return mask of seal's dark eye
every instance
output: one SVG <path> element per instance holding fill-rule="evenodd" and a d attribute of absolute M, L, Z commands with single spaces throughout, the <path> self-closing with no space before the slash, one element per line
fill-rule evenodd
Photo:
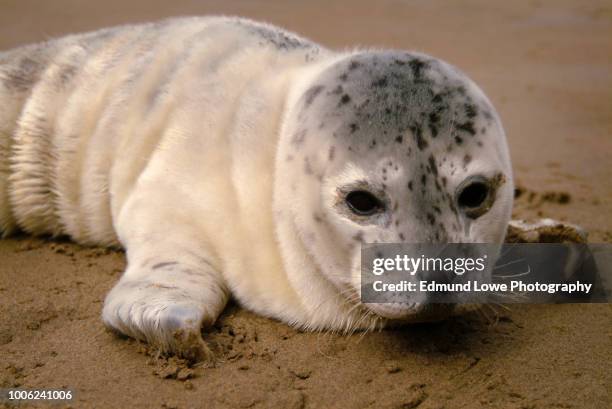
<path fill-rule="evenodd" d="M 469 183 L 459 191 L 457 200 L 458 204 L 466 214 L 468 217 L 475 218 L 485 213 L 491 207 L 490 192 L 489 184 L 484 181 L 479 180 L 477 181 L 473 181 Z"/>
<path fill-rule="evenodd" d="M 481 206 L 486 199 L 488 194 L 488 188 L 486 184 L 481 182 L 474 182 L 465 187 L 461 192 L 459 196 L 459 205 L 466 208 L 475 208 Z"/>
<path fill-rule="evenodd" d="M 352 212 L 358 215 L 363 216 L 368 216 L 373 214 L 381 210 L 383 206 L 382 202 L 373 195 L 366 191 L 359 190 L 357 191 L 353 191 L 348 193 L 345 200 L 348 206 Z"/>

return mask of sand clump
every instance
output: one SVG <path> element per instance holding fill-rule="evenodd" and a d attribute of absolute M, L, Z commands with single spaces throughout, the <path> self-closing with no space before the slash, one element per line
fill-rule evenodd
<path fill-rule="evenodd" d="M 549 225 L 530 225 L 533 226 L 524 230 L 510 224 L 508 227 L 505 243 L 587 243 L 587 234 L 583 229 L 576 225 L 565 223 L 557 222 Z"/>

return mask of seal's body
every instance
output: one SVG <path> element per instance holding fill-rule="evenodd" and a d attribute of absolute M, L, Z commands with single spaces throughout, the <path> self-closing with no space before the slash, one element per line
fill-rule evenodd
<path fill-rule="evenodd" d="M 126 247 L 129 267 L 105 300 L 103 322 L 122 333 L 158 344 L 164 349 L 199 359 L 208 351 L 199 336 L 200 326 L 215 321 L 231 293 L 245 307 L 306 329 L 351 330 L 385 323 L 387 319 L 411 319 L 423 306 L 365 306 L 358 302 L 359 250 L 362 242 L 502 242 L 512 206 L 512 177 L 504 133 L 494 109 L 479 89 L 459 71 L 439 60 L 422 54 L 393 51 L 332 52 L 296 35 L 274 27 L 240 18 L 178 18 L 158 23 L 111 28 L 0 53 L 0 230 L 7 234 L 18 228 L 34 234 L 68 235 L 79 243 Z"/>

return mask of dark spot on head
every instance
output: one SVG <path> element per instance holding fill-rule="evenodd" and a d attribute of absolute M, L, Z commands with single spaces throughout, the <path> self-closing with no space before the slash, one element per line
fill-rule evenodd
<path fill-rule="evenodd" d="M 429 114 L 429 128 L 433 138 L 437 137 L 438 133 L 438 125 L 440 118 L 439 114 L 433 112 Z"/>
<path fill-rule="evenodd" d="M 317 85 L 310 88 L 306 91 L 304 99 L 304 103 L 306 107 L 310 106 L 314 101 L 317 96 L 323 91 L 324 87 L 325 86 L 319 85 Z"/>
<path fill-rule="evenodd" d="M 468 121 L 466 122 L 461 124 L 457 124 L 456 127 L 458 129 L 462 131 L 464 131 L 470 134 L 471 135 L 475 135 L 476 133 L 475 129 L 474 128 L 474 124 L 472 121 Z"/>
<path fill-rule="evenodd" d="M 459 145 L 461 145 L 463 143 L 463 139 L 459 136 L 455 136 L 455 142 Z"/>
<path fill-rule="evenodd" d="M 470 163 L 472 159 L 471 155 L 467 154 L 463 157 L 463 165 L 466 166 Z"/>
<path fill-rule="evenodd" d="M 428 159 L 429 166 L 431 170 L 432 173 L 436 176 L 437 176 L 438 172 L 434 156 L 431 153 Z"/>
<path fill-rule="evenodd" d="M 440 191 L 442 190 L 440 185 L 438 179 L 434 179 L 434 183 L 437 190 Z"/>
<path fill-rule="evenodd" d="M 398 143 L 402 143 L 403 141 L 403 137 L 402 135 L 398 135 L 397 137 L 396 135 L 395 141 Z"/>
<path fill-rule="evenodd" d="M 359 130 L 359 126 L 355 123 L 350 123 L 352 124 L 349 124 L 350 133 L 352 134 Z"/>
<path fill-rule="evenodd" d="M 429 213 L 427 213 L 427 219 L 431 226 L 432 224 L 432 227 L 435 223 L 435 218 L 433 214 Z"/>
<path fill-rule="evenodd" d="M 347 94 L 345 94 L 341 97 L 339 105 L 343 105 L 349 103 L 351 99 L 349 95 Z"/>
<path fill-rule="evenodd" d="M 422 75 L 423 68 L 425 68 L 427 64 L 423 61 L 417 58 L 413 58 L 408 63 L 411 69 L 412 69 L 413 75 L 415 79 L 420 79 Z"/>
<path fill-rule="evenodd" d="M 449 208 L 454 212 L 452 213 L 457 213 L 457 208 L 456 208 L 452 199 L 449 194 L 447 202 L 449 206 Z"/>
<path fill-rule="evenodd" d="M 298 131 L 293 135 L 291 143 L 295 145 L 300 145 L 304 140 L 307 133 L 306 129 L 303 129 Z"/>
<path fill-rule="evenodd" d="M 375 81 L 372 85 L 375 87 L 386 87 L 388 84 L 388 78 L 385 76 L 384 76 Z"/>
<path fill-rule="evenodd" d="M 413 124 L 410 128 L 417 143 L 419 150 L 423 150 L 428 147 L 428 145 L 427 141 L 423 138 L 422 133 L 422 129 L 418 126 Z"/>
<path fill-rule="evenodd" d="M 343 93 L 343 87 L 339 85 L 338 86 L 334 88 L 331 92 L 331 94 L 338 95 Z"/>
<path fill-rule="evenodd" d="M 477 114 L 478 111 L 476 106 L 472 104 L 466 104 L 464 105 L 466 116 L 469 118 L 474 118 Z"/>
<path fill-rule="evenodd" d="M 357 62 L 359 61 L 352 60 L 354 61 L 351 61 L 348 67 L 348 69 L 352 71 L 361 66 L 361 63 Z"/>
<path fill-rule="evenodd" d="M 413 189 L 413 182 L 411 181 L 409 181 L 407 185 L 408 188 L 411 192 Z"/>

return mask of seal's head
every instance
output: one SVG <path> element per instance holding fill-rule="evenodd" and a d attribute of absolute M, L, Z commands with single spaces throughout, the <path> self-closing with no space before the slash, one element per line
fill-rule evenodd
<path fill-rule="evenodd" d="M 504 132 L 494 108 L 479 88 L 455 67 L 424 54 L 390 51 L 352 53 L 329 64 L 312 77 L 295 98 L 283 124 L 277 167 L 280 190 L 285 190 L 286 215 L 294 226 L 299 239 L 321 274 L 343 294 L 358 293 L 360 276 L 360 248 L 362 243 L 502 243 L 511 213 L 513 190 L 511 166 Z M 422 311 L 423 304 L 416 303 L 402 306 L 373 305 L 368 307 L 384 318 L 407 318 Z"/>

